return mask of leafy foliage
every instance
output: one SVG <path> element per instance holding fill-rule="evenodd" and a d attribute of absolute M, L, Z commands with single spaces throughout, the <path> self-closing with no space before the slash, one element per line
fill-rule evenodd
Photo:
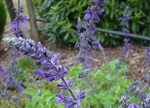
<path fill-rule="evenodd" d="M 28 96 L 29 97 L 26 105 L 26 108 L 36 108 L 34 107 L 39 108 L 53 108 L 55 107 L 54 103 L 55 105 L 55 100 L 56 100 L 54 95 L 51 91 L 43 89 L 40 91 L 40 93 L 38 93 L 38 91 L 36 89 L 32 88 L 28 88 L 24 91 L 24 95 Z"/>
<path fill-rule="evenodd" d="M 77 40 L 77 34 L 75 28 L 77 20 L 78 17 L 82 17 L 84 13 L 84 11 L 89 3 L 89 0 L 64 0 L 66 1 L 60 0 L 59 1 L 53 0 L 35 0 L 36 7 L 38 12 L 40 16 L 48 20 L 49 20 L 49 22 L 43 29 L 48 38 L 49 41 L 52 42 L 58 42 L 59 44 L 66 43 L 66 44 L 73 43 Z"/>
<path fill-rule="evenodd" d="M 120 68 L 118 69 L 117 73 L 113 72 L 115 71 L 115 65 L 117 61 L 115 60 L 113 60 L 103 66 L 97 71 L 96 72 L 90 71 L 88 69 L 86 76 L 82 78 L 79 78 L 79 73 L 83 73 L 82 67 L 83 66 L 79 65 L 76 67 L 71 67 L 69 72 L 66 77 L 68 78 L 72 76 L 74 77 L 73 84 L 73 89 L 75 89 L 86 90 L 87 94 L 88 94 L 84 101 L 81 103 L 83 107 L 86 107 L 86 104 L 89 103 L 91 108 L 102 107 L 100 108 L 114 107 L 118 106 L 120 97 L 125 91 L 128 86 L 131 82 L 131 80 L 123 78 L 124 72 L 125 71 L 127 71 L 128 66 L 124 63 L 120 64 Z M 55 106 L 56 99 L 55 94 L 58 90 L 58 89 L 53 82 L 53 84 L 47 82 L 46 85 L 44 81 L 44 83 L 41 83 L 38 87 L 33 84 L 26 88 L 23 93 L 22 99 L 26 102 L 24 107 L 29 108 L 61 108 L 65 107 L 61 104 Z M 21 59 L 22 66 L 26 61 L 26 60 L 31 62 L 33 61 L 27 60 L 29 58 L 23 58 L 25 59 Z M 24 68 L 24 71 L 32 69 L 32 67 L 28 66 L 28 68 Z M 30 81 L 30 83 L 35 83 L 31 81 Z M 66 94 L 67 92 L 62 91 Z"/>
<path fill-rule="evenodd" d="M 6 22 L 6 11 L 4 5 L 4 1 L 2 0 L 0 0 L 0 11 L 1 15 L 0 20 L 0 41 L 2 39 L 2 35 L 4 31 L 4 27 Z"/>
<path fill-rule="evenodd" d="M 103 108 L 114 107 L 119 106 L 119 101 L 120 97 L 125 91 L 128 86 L 131 82 L 131 80 L 123 78 L 124 72 L 128 72 L 127 71 L 128 66 L 124 63 L 122 63 L 121 62 L 120 67 L 117 72 L 119 73 L 115 73 L 115 65 L 117 61 L 118 60 L 113 60 L 101 67 L 98 71 L 94 72 L 88 71 L 88 73 L 86 77 L 82 78 L 78 78 L 78 74 L 81 72 L 83 72 L 80 64 L 76 67 L 72 67 L 69 74 L 68 73 L 67 77 L 74 76 L 74 85 L 75 89 L 85 89 L 88 95 L 82 104 L 84 106 L 86 106 L 86 103 L 89 103 L 91 106 L 91 108 L 96 108 L 98 107 Z"/>
<path fill-rule="evenodd" d="M 73 0 L 65 1 L 59 0 L 61 1 L 49 0 L 35 0 L 35 2 L 38 14 L 43 18 L 49 20 L 49 22 L 43 29 L 48 38 L 49 42 L 54 42 L 73 43 L 77 40 L 78 40 L 77 35 L 75 28 L 77 20 L 78 17 L 83 18 L 83 15 L 85 10 L 88 6 L 90 1 L 86 0 Z M 116 0 L 106 0 L 105 3 L 106 1 L 104 8 L 104 14 L 101 18 L 100 25 L 99 23 L 98 27 L 111 30 L 122 31 L 122 27 L 121 22 L 119 19 L 123 14 L 124 8 L 128 5 L 131 9 L 132 13 L 131 14 L 131 19 L 128 25 L 128 27 L 131 33 L 150 36 L 149 28 L 150 30 L 150 24 L 149 15 L 150 17 L 149 9 L 150 1 L 144 0 L 122 0 L 124 1 Z M 97 36 L 101 43 L 107 45 L 111 46 L 115 46 L 123 43 L 123 38 L 117 35 L 115 35 L 108 33 L 103 33 L 97 32 Z M 148 43 L 145 41 L 140 41 L 136 39 L 132 39 L 132 41 L 139 43 L 143 42 L 143 44 Z"/>
<path fill-rule="evenodd" d="M 128 26 L 129 31 L 132 33 L 137 34 L 150 36 L 150 31 L 149 33 L 150 26 L 150 22 L 149 18 L 150 14 L 148 11 L 149 9 L 150 1 L 144 0 L 141 1 L 141 0 L 107 0 L 105 5 L 104 8 L 105 11 L 104 16 L 103 16 L 99 27 L 102 28 L 119 31 L 122 31 L 121 27 L 122 29 L 121 21 L 119 21 L 119 19 L 123 14 L 123 12 L 125 8 L 127 5 L 129 6 L 131 10 L 131 14 L 130 16 L 131 18 L 127 26 Z M 101 33 L 98 37 L 102 43 L 106 44 L 107 45 L 117 45 L 121 43 L 122 43 L 122 38 L 120 36 L 106 33 Z M 143 42 L 144 45 L 147 42 L 145 41 L 140 41 L 136 39 L 132 39 L 132 41 L 139 43 Z"/>

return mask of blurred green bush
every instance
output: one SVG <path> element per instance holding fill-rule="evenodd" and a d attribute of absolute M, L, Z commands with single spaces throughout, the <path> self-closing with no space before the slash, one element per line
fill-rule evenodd
<path fill-rule="evenodd" d="M 132 80 L 124 78 L 124 72 L 128 72 L 128 68 L 127 64 L 123 63 L 121 63 L 117 73 L 115 73 L 115 65 L 117 61 L 118 60 L 112 60 L 103 66 L 97 71 L 96 72 L 90 71 L 88 71 L 87 76 L 86 76 L 82 78 L 78 78 L 79 73 L 84 71 L 80 70 L 83 68 L 81 66 L 73 67 L 71 69 L 67 76 L 68 77 L 74 76 L 74 89 L 85 90 L 87 94 L 87 95 L 83 102 L 82 101 L 82 106 L 85 107 L 87 102 L 88 103 L 90 104 L 90 108 L 117 108 L 119 105 L 119 100 L 127 88 L 128 86 L 132 81 Z"/>
<path fill-rule="evenodd" d="M 130 16 L 131 18 L 127 26 L 131 33 L 137 34 L 150 36 L 150 30 L 149 32 L 150 26 L 150 15 L 149 11 L 150 7 L 150 1 L 146 0 L 106 0 L 106 3 L 104 7 L 105 12 L 103 16 L 101 17 L 101 21 L 99 26 L 97 27 L 113 30 L 120 31 L 122 30 L 121 21 L 119 21 L 119 19 L 123 14 L 123 12 L 125 8 L 127 5 L 129 6 L 131 10 L 131 14 Z M 117 45 L 123 43 L 122 40 L 123 39 L 119 36 L 106 33 L 101 33 L 98 37 L 102 43 L 103 43 L 107 45 Z M 138 39 L 132 39 L 133 42 L 140 43 L 144 44 L 148 42 L 146 41 L 142 41 Z"/>
<path fill-rule="evenodd" d="M 40 16 L 41 17 L 50 21 L 47 25 L 43 27 L 44 32 L 48 38 L 48 41 L 53 42 L 57 42 L 60 46 L 62 43 L 65 44 L 75 43 L 77 39 L 77 34 L 75 28 L 77 20 L 77 18 L 84 15 L 84 12 L 87 7 L 89 4 L 88 0 L 57 0 L 35 0 L 35 3 L 37 11 Z"/>
<path fill-rule="evenodd" d="M 4 29 L 6 21 L 6 10 L 4 6 L 4 0 L 0 0 L 0 14 L 1 12 L 0 21 L 0 40 L 1 42 L 3 31 L 4 33 Z"/>
<path fill-rule="evenodd" d="M 60 1 L 52 0 L 35 0 L 35 5 L 39 16 L 50 21 L 46 26 L 44 26 L 43 30 L 47 37 L 50 42 L 64 43 L 68 44 L 73 43 L 78 39 L 77 34 L 75 29 L 77 18 L 79 17 L 83 18 L 84 14 L 84 12 L 89 5 L 89 0 L 65 0 L 67 1 L 59 0 Z M 119 19 L 123 14 L 124 8 L 128 5 L 131 9 L 132 13 L 131 14 L 131 19 L 129 22 L 128 26 L 131 33 L 150 36 L 150 30 L 149 32 L 150 26 L 150 15 L 149 11 L 150 7 L 150 1 L 148 0 L 106 0 L 106 5 L 105 3 L 104 9 L 105 11 L 103 16 L 101 16 L 101 20 L 98 26 L 97 27 L 113 30 L 120 31 L 122 30 L 121 21 L 120 23 Z M 115 46 L 123 43 L 123 38 L 117 35 L 110 34 L 106 33 L 97 33 L 98 39 L 100 40 L 102 44 L 111 46 Z M 145 41 L 141 41 L 138 39 L 132 39 L 132 41 L 144 44 L 147 42 Z"/>

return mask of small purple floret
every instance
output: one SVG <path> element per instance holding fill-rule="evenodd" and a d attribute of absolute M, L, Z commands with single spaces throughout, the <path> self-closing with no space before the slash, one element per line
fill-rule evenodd
<path fill-rule="evenodd" d="M 130 108 L 138 108 L 138 106 L 136 104 L 132 103 L 127 107 Z"/>

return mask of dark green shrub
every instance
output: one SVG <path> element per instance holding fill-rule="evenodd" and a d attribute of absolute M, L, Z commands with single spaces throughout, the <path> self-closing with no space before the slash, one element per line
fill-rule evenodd
<path fill-rule="evenodd" d="M 77 34 L 75 29 L 76 21 L 77 23 L 77 18 L 84 15 L 84 12 L 87 7 L 88 3 L 89 0 L 57 0 L 59 1 L 53 0 L 35 0 L 36 7 L 39 14 L 39 15 L 45 19 L 49 20 L 50 22 L 44 27 L 44 31 L 47 36 L 48 36 L 48 40 L 51 42 L 64 43 L 68 44 L 69 43 L 74 43 L 77 39 Z"/>
<path fill-rule="evenodd" d="M 84 12 L 89 4 L 89 0 L 65 0 L 67 1 L 59 0 L 60 1 L 52 0 L 35 0 L 36 8 L 38 13 L 41 17 L 50 21 L 43 29 L 48 38 L 49 42 L 50 41 L 56 42 L 60 44 L 60 42 L 67 43 L 73 43 L 77 40 L 77 36 L 76 32 L 74 28 L 76 25 L 77 18 L 79 17 L 83 18 L 84 14 Z M 107 29 L 119 31 L 122 31 L 121 21 L 119 21 L 119 19 L 123 14 L 124 8 L 128 5 L 131 9 L 132 13 L 131 14 L 131 19 L 129 22 L 128 27 L 131 33 L 150 36 L 150 30 L 149 32 L 150 26 L 150 17 L 149 19 L 150 14 L 149 11 L 150 7 L 150 1 L 148 0 L 105 0 L 106 2 L 104 8 L 105 12 L 104 13 L 102 17 L 101 15 L 101 20 L 97 27 Z M 103 44 L 111 46 L 116 45 L 122 44 L 124 39 L 120 36 L 106 33 L 97 33 L 98 38 L 101 42 Z M 131 40 L 140 43 L 142 42 L 138 39 Z M 143 44 L 146 41 L 142 41 Z"/>
<path fill-rule="evenodd" d="M 121 21 L 120 23 L 119 19 L 123 14 L 123 12 L 126 6 L 128 5 L 130 8 L 132 12 L 131 13 L 131 18 L 129 22 L 128 27 L 131 33 L 137 34 L 150 36 L 150 30 L 149 32 L 150 26 L 150 21 L 149 17 L 150 15 L 149 11 L 150 7 L 150 1 L 146 0 L 106 0 L 106 3 L 104 7 L 105 12 L 103 16 L 100 18 L 102 19 L 100 23 L 99 27 L 102 28 L 119 31 L 122 31 Z M 102 43 L 106 44 L 107 45 L 111 44 L 112 45 L 117 45 L 121 43 L 122 43 L 122 37 L 119 36 L 106 33 L 101 33 L 98 37 Z M 141 41 L 138 39 L 131 40 L 135 42 L 137 43 L 140 43 Z M 145 43 L 143 40 L 142 42 Z"/>
<path fill-rule="evenodd" d="M 4 6 L 4 2 L 3 1 L 5 0 L 0 0 L 0 14 L 1 12 L 0 21 L 0 40 L 1 42 L 3 31 L 4 33 L 4 28 L 6 21 L 6 11 Z"/>

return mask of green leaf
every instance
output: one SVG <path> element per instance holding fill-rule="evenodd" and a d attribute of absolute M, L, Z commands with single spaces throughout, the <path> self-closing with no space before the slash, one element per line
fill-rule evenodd
<path fill-rule="evenodd" d="M 38 96 L 34 96 L 32 99 L 31 105 L 35 108 L 40 104 L 43 102 L 39 101 L 40 99 L 40 97 Z"/>
<path fill-rule="evenodd" d="M 37 91 L 35 89 L 31 88 L 29 88 L 29 87 L 25 89 L 23 93 L 25 95 L 31 95 L 32 97 L 37 95 Z"/>
<path fill-rule="evenodd" d="M 65 42 L 68 38 L 69 36 L 69 33 L 67 33 L 64 38 Z"/>

